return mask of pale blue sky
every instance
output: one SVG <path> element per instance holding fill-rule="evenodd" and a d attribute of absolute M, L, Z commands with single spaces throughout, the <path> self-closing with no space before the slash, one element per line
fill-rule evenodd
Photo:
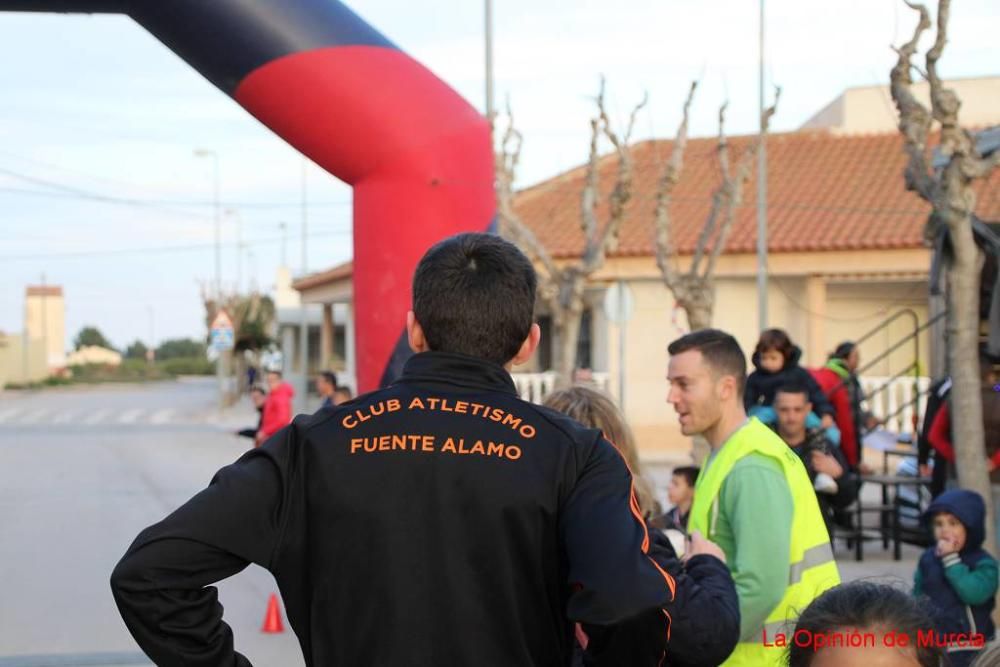
<path fill-rule="evenodd" d="M 209 148 L 219 153 L 223 198 L 238 212 L 254 263 L 244 254 L 243 279 L 268 288 L 281 257 L 280 222 L 288 222 L 288 254 L 293 270 L 300 270 L 300 160 L 295 152 L 128 18 L 0 13 L 0 52 L 6 65 L 0 72 L 0 208 L 0 330 L 19 331 L 22 327 L 24 285 L 46 279 L 66 290 L 68 339 L 87 323 L 97 325 L 120 347 L 137 338 L 149 341 L 152 310 L 156 338 L 204 335 L 198 289 L 213 273 L 211 160 L 192 156 L 195 148 Z M 588 123 L 599 74 L 607 75 L 610 111 L 622 119 L 645 89 L 651 102 L 637 125 L 638 138 L 672 136 L 685 90 L 693 77 L 703 81 L 691 119 L 695 136 L 715 133 L 715 109 L 726 96 L 730 99 L 729 125 L 732 134 L 755 130 L 757 101 L 757 3 L 740 0 L 573 0 L 495 0 L 495 57 L 497 98 L 509 95 L 525 141 L 520 185 L 529 184 L 581 163 L 586 158 Z M 777 131 L 794 129 L 848 87 L 885 83 L 894 57 L 888 46 L 907 38 L 915 21 L 912 11 L 890 0 L 768 0 L 768 76 L 784 88 L 774 126 Z M 371 0 L 348 4 L 383 33 L 439 75 L 479 108 L 483 108 L 483 4 L 474 0 Z M 312 165 L 308 166 L 309 270 L 324 268 L 351 257 L 351 190 Z M 1000 56 L 994 37 L 1000 10 L 993 0 L 965 0 L 953 6 L 951 36 L 941 67 L 946 76 L 997 75 Z M 223 279 L 229 285 L 236 281 L 235 221 L 232 215 L 223 224 Z M 94 196 L 131 200 L 128 205 L 96 200 Z"/>

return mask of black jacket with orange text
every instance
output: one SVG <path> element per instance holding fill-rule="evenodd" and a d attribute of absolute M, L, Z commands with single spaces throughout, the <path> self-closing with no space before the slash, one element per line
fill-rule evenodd
<path fill-rule="evenodd" d="M 300 416 L 264 444 L 218 472 L 210 485 L 171 515 L 140 533 L 116 568 L 110 582 L 122 616 L 139 645 L 159 666 L 249 665 L 249 660 L 234 651 L 232 632 L 224 622 L 214 583 L 256 562 L 274 574 L 308 666 L 411 665 L 568 665 L 572 653 L 573 623 L 608 625 L 662 607 L 664 642 L 673 612 L 674 580 L 648 557 L 649 538 L 633 497 L 630 476 L 620 454 L 598 433 L 552 411 L 520 400 L 509 374 L 501 366 L 458 355 L 429 352 L 413 356 L 394 385 L 307 417 Z"/>

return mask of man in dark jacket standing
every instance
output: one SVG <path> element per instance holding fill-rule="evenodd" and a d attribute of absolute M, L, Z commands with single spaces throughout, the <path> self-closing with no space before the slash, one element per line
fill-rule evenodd
<path fill-rule="evenodd" d="M 161 522 L 141 532 L 113 573 L 112 590 L 130 632 L 158 666 L 249 665 L 235 650 L 212 584 L 257 562 L 275 575 L 307 664 L 326 667 L 366 665 L 566 665 L 572 654 L 573 622 L 602 627 L 656 609 L 661 610 L 661 639 L 665 643 L 674 610 L 674 580 L 649 557 L 649 535 L 634 508 L 631 477 L 619 453 L 598 432 L 518 397 L 508 370 L 532 356 L 541 336 L 532 316 L 537 281 L 531 264 L 514 246 L 493 235 L 465 234 L 444 240 L 429 250 L 416 269 L 406 331 L 414 355 L 395 384 L 312 416 L 301 417 L 218 474 L 210 486 Z"/>

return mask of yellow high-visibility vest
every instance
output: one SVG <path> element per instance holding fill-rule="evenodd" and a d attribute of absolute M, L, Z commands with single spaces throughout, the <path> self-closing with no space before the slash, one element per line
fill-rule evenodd
<path fill-rule="evenodd" d="M 764 645 L 763 637 L 773 644 L 776 633 L 784 632 L 790 639 L 799 613 L 824 591 L 840 583 L 839 571 L 834 560 L 829 537 L 813 486 L 799 457 L 770 429 L 754 417 L 747 423 L 732 435 L 720 449 L 709 466 L 700 473 L 696 483 L 688 530 L 697 530 L 711 540 L 714 536 L 721 487 L 734 465 L 745 456 L 755 453 L 770 457 L 779 463 L 789 486 L 794 507 L 791 530 L 789 579 L 783 597 L 767 617 L 764 625 L 739 644 L 723 666 L 728 667 L 742 666 L 753 667 L 785 665 L 786 649 Z"/>

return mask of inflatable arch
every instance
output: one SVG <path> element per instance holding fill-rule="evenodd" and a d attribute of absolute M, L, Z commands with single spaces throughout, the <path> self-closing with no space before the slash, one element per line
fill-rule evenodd
<path fill-rule="evenodd" d="M 409 304 L 411 275 L 424 250 L 437 240 L 462 231 L 488 230 L 495 213 L 493 160 L 488 125 L 484 117 L 444 83 L 337 0 L 0 0 L 0 11 L 127 14 L 287 142 L 354 189 L 354 298 L 359 391 L 369 391 L 394 380 L 409 353 L 402 327 Z"/>

